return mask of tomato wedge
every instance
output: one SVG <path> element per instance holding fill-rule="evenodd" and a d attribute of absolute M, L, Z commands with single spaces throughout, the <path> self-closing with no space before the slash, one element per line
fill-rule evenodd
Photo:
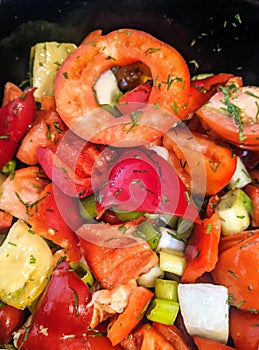
<path fill-rule="evenodd" d="M 89 288 L 85 285 L 77 274 L 72 270 L 67 262 L 63 261 L 54 271 L 50 281 L 45 291 L 40 300 L 36 310 L 33 315 L 31 323 L 25 333 L 20 336 L 18 341 L 19 349 L 24 350 L 31 349 L 29 350 L 69 349 L 88 350 L 87 339 L 88 328 L 92 317 L 93 307 L 88 306 L 91 296 Z"/>
<path fill-rule="evenodd" d="M 235 172 L 237 160 L 230 149 L 222 142 L 218 143 L 212 140 L 206 135 L 200 133 L 188 131 L 180 128 L 177 128 L 172 130 L 164 137 L 163 146 L 168 149 L 171 161 L 175 168 L 178 174 L 189 190 L 192 189 L 200 194 L 210 195 L 218 193 L 221 190 L 227 185 Z"/>
<path fill-rule="evenodd" d="M 207 338 L 203 338 L 198 336 L 193 336 L 194 341 L 197 346 L 199 350 L 209 350 L 207 349 L 214 350 L 229 350 L 234 349 L 234 348 L 221 343 Z M 248 350 L 248 348 L 247 347 L 243 348 Z M 241 348 L 239 349 L 241 350 Z"/>
<path fill-rule="evenodd" d="M 209 272 L 213 270 L 217 262 L 218 258 L 218 247 L 220 239 L 221 231 L 221 223 L 220 218 L 218 213 L 214 213 L 209 219 L 205 219 L 202 221 L 202 225 L 196 224 L 194 228 L 193 232 L 189 240 L 185 251 L 186 261 L 186 266 L 182 276 L 182 283 L 194 283 L 198 277 L 202 276 L 205 272 Z"/>
<path fill-rule="evenodd" d="M 173 112 L 180 118 L 184 118 L 184 108 L 188 100 L 190 81 L 188 66 L 177 50 L 146 33 L 135 29 L 120 29 L 103 36 L 94 35 L 95 41 L 84 41 L 63 63 L 58 72 L 55 84 L 55 95 L 58 113 L 69 127 L 78 125 L 77 132 L 84 138 L 96 143 L 107 144 L 122 140 L 138 139 L 151 141 L 159 137 L 165 131 L 160 128 L 167 130 L 176 122 Z M 118 120 L 102 109 L 96 111 L 98 105 L 92 88 L 101 74 L 115 66 L 123 66 L 141 61 L 150 68 L 153 81 L 153 86 L 147 103 L 168 111 L 168 115 L 161 118 L 161 114 L 152 112 L 152 116 L 149 108 L 144 108 L 138 114 L 137 123 L 131 128 L 133 115 L 128 115 Z"/>
<path fill-rule="evenodd" d="M 4 344 L 8 344 L 12 340 L 13 332 L 17 331 L 23 324 L 25 319 L 25 312 L 22 310 L 15 308 L 12 306 L 5 304 L 1 305 L 0 306 L 0 343 Z"/>
<path fill-rule="evenodd" d="M 81 219 L 77 213 L 77 203 L 75 199 L 65 195 L 58 188 L 54 187 L 52 183 L 49 183 L 43 190 L 40 195 L 37 205 L 33 206 L 30 212 L 31 218 L 27 221 L 31 226 L 33 231 L 45 238 L 50 240 L 65 249 L 67 257 L 71 261 L 80 261 L 81 255 L 78 246 L 78 238 L 72 228 L 76 228 L 82 223 Z M 59 195 L 59 201 L 63 202 L 62 215 L 57 206 L 56 199 L 54 199 Z M 67 217 L 64 217 L 65 213 Z"/>
<path fill-rule="evenodd" d="M 259 320 L 259 316 L 254 309 L 247 312 L 242 311 L 235 308 L 231 308 L 230 313 L 230 334 L 234 342 L 236 350 L 244 350 L 242 349 L 251 350 L 257 350 L 259 347 L 259 326 L 258 328 Z"/>
<path fill-rule="evenodd" d="M 240 240 L 229 248 L 224 250 L 219 254 L 219 258 L 215 268 L 212 272 L 212 275 L 216 283 L 226 286 L 228 289 L 230 297 L 229 299 L 231 304 L 243 310 L 255 310 L 259 311 L 259 301 L 257 296 L 259 292 L 258 277 L 259 252 L 258 248 L 259 244 L 259 234 L 258 229 L 254 231 L 250 231 L 247 238 Z"/>
<path fill-rule="evenodd" d="M 222 73 L 216 75 L 210 76 L 206 78 L 194 80 L 191 80 L 189 99 L 188 104 L 186 108 L 186 113 L 191 115 L 204 105 L 217 90 L 218 85 L 224 85 L 229 79 L 233 77 L 233 74 Z"/>
<path fill-rule="evenodd" d="M 214 131 L 224 139 L 239 147 L 254 150 L 259 150 L 259 130 L 258 111 L 259 87 L 245 87 L 229 86 L 218 92 L 211 97 L 208 103 L 201 107 L 197 112 L 198 116 Z"/>

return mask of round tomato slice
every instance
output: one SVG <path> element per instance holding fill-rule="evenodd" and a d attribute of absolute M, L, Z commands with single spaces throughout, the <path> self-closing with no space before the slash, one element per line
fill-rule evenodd
<path fill-rule="evenodd" d="M 198 115 L 207 125 L 210 128 L 223 138 L 239 147 L 254 150 L 259 150 L 259 130 L 258 111 L 259 91 L 259 87 L 245 87 L 237 88 L 237 86 L 230 85 L 223 88 L 218 92 L 212 96 L 208 103 L 202 106 L 197 112 Z"/>
<path fill-rule="evenodd" d="M 144 140 L 152 141 L 161 135 L 165 130 L 161 130 L 161 124 L 166 131 L 176 122 L 175 115 L 181 119 L 185 117 L 185 107 L 188 101 L 190 82 L 188 66 L 183 58 L 177 50 L 146 33 L 142 31 L 131 29 L 120 29 L 103 36 L 97 36 L 95 41 L 86 41 L 65 60 L 58 72 L 55 84 L 55 95 L 58 113 L 69 127 L 77 125 L 76 132 L 95 143 L 108 144 L 125 139 L 135 139 L 140 137 Z M 169 116 L 161 118 L 161 113 L 155 113 L 144 107 L 137 116 L 131 114 L 117 119 L 101 108 L 96 112 L 98 106 L 93 89 L 95 83 L 102 73 L 116 66 L 123 66 L 142 61 L 150 69 L 153 81 L 153 86 L 147 103 L 167 111 Z M 134 128 L 130 127 L 134 121 Z M 153 128 L 150 127 L 152 121 Z"/>

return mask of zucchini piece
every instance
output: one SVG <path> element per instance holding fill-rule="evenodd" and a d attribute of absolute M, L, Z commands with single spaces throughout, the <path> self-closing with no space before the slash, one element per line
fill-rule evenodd
<path fill-rule="evenodd" d="M 184 253 L 173 249 L 164 248 L 160 251 L 159 255 L 160 259 L 159 258 L 160 269 L 163 271 L 172 273 L 178 276 L 182 276 L 183 273 L 186 265 L 186 261 Z"/>
<path fill-rule="evenodd" d="M 242 188 L 246 185 L 252 182 L 252 179 L 247 170 L 240 157 L 237 157 L 237 162 L 236 169 L 228 185 L 228 188 L 231 189 L 238 188 Z"/>
<path fill-rule="evenodd" d="M 54 96 L 54 83 L 57 72 L 59 68 L 63 62 L 77 47 L 74 43 L 59 43 L 54 41 L 52 42 L 37 43 L 35 46 L 31 47 L 30 56 L 30 62 L 31 86 L 37 88 L 34 94 L 35 100 L 40 103 L 42 96 Z"/>
<path fill-rule="evenodd" d="M 221 219 L 222 227 L 222 234 L 226 236 L 232 234 L 239 233 L 243 231 L 249 227 L 250 223 L 250 219 L 249 215 L 251 215 L 253 211 L 253 205 L 251 199 L 246 195 L 244 191 L 238 188 L 227 192 L 226 194 L 221 197 L 219 202 L 216 207 L 216 211 L 218 211 Z"/>
<path fill-rule="evenodd" d="M 0 248 L 0 299 L 7 304 L 19 309 L 23 309 L 34 301 L 44 290 L 48 282 L 54 266 L 53 257 L 51 250 L 44 239 L 40 236 L 32 232 L 27 224 L 19 219 L 11 228 L 4 242 Z"/>

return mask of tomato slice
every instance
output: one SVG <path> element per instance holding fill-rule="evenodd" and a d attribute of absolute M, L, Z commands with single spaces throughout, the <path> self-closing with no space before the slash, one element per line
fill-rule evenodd
<path fill-rule="evenodd" d="M 254 184 L 249 184 L 244 187 L 245 194 L 246 193 L 252 201 L 253 205 L 253 212 L 251 215 L 251 223 L 253 227 L 259 227 L 259 186 L 253 185 Z"/>
<path fill-rule="evenodd" d="M 198 277 L 202 276 L 205 272 L 209 272 L 213 270 L 217 262 L 218 258 L 218 247 L 220 239 L 221 231 L 221 223 L 220 218 L 218 213 L 214 213 L 209 219 L 205 219 L 202 221 L 202 225 L 196 224 L 189 240 L 185 251 L 186 261 L 186 266 L 182 276 L 182 283 L 194 283 Z"/>
<path fill-rule="evenodd" d="M 234 342 L 236 349 L 257 350 L 259 347 L 259 330 L 258 326 L 259 322 L 259 316 L 254 309 L 247 312 L 242 311 L 235 308 L 231 308 L 230 313 L 230 334 Z"/>
<path fill-rule="evenodd" d="M 201 107 L 197 112 L 198 116 L 214 131 L 224 139 L 237 146 L 240 147 L 253 150 L 259 150 L 259 124 L 257 119 L 258 111 L 259 87 L 242 87 L 238 89 L 229 87 L 228 90 L 226 86 L 226 89 L 218 92 L 211 97 L 208 103 Z"/>
<path fill-rule="evenodd" d="M 103 36 L 94 36 L 95 40 L 80 45 L 63 63 L 58 72 L 55 84 L 55 95 L 58 113 L 68 126 L 78 126 L 77 131 L 81 136 L 96 143 L 110 144 L 116 141 L 138 139 L 151 141 L 161 136 L 162 125 L 167 131 L 175 122 L 175 117 L 170 113 L 175 113 L 180 118 L 184 118 L 184 108 L 188 100 L 190 81 L 188 66 L 182 56 L 175 49 L 142 31 L 131 29 L 120 29 Z M 138 123 L 130 131 L 128 125 L 132 125 L 132 116 L 128 115 L 118 121 L 108 113 L 106 113 L 101 109 L 95 113 L 91 113 L 97 109 L 98 105 L 92 88 L 101 74 L 115 66 L 122 66 L 142 61 L 149 68 L 153 79 L 153 86 L 147 103 L 168 111 L 168 116 L 163 118 L 158 113 L 154 113 L 150 119 L 150 108 L 144 108 L 138 116 Z M 157 62 L 163 62 L 162 66 Z"/>
<path fill-rule="evenodd" d="M 2 104 L 3 106 L 7 104 L 15 99 L 19 97 L 23 94 L 23 91 L 16 85 L 11 82 L 7 82 L 4 87 L 4 95 Z"/>
<path fill-rule="evenodd" d="M 31 128 L 25 136 L 22 143 L 19 148 L 16 156 L 19 160 L 28 165 L 34 165 L 39 163 L 37 152 L 38 147 L 52 147 L 57 145 L 60 141 L 63 135 L 67 128 L 61 119 L 56 112 L 52 111 L 38 111 L 36 114 L 36 119 Z"/>
<path fill-rule="evenodd" d="M 37 205 L 33 206 L 30 212 L 31 217 L 29 218 L 28 222 L 31 226 L 34 232 L 62 247 L 66 252 L 67 257 L 71 261 L 80 261 L 81 255 L 78 246 L 78 239 L 72 228 L 76 228 L 82 224 L 82 220 L 77 212 L 77 203 L 75 199 L 66 195 L 55 187 L 50 182 L 43 190 L 40 195 Z M 56 198 L 62 203 L 62 214 L 57 205 Z"/>
<path fill-rule="evenodd" d="M 198 336 L 193 336 L 194 341 L 197 346 L 199 350 L 206 350 L 210 349 L 211 350 L 229 350 L 234 349 L 234 348 L 221 343 L 207 338 L 203 338 Z M 248 350 L 248 349 L 246 346 L 245 348 Z"/>
<path fill-rule="evenodd" d="M 50 281 L 45 291 L 40 300 L 36 310 L 33 315 L 32 321 L 28 329 L 24 334 L 20 336 L 18 341 L 19 349 L 24 350 L 28 349 L 32 350 L 36 350 L 40 349 L 45 350 L 54 348 L 57 349 L 70 349 L 89 350 L 87 343 L 87 334 L 93 311 L 93 307 L 88 306 L 91 296 L 89 288 L 85 285 L 77 274 L 72 270 L 67 262 L 63 261 L 54 271 Z"/>
<path fill-rule="evenodd" d="M 129 337 L 122 342 L 123 346 L 125 343 L 125 348 L 128 349 L 132 349 L 151 350 L 176 350 L 176 346 L 175 348 L 159 331 L 155 329 L 155 327 L 150 324 L 145 323 L 141 326 Z"/>
<path fill-rule="evenodd" d="M 132 279 L 137 279 L 141 274 L 149 271 L 158 261 L 157 253 L 153 252 L 147 242 L 130 234 L 137 228 L 136 224 L 132 221 L 131 223 L 122 225 L 96 224 L 85 224 L 77 230 L 80 242 L 80 249 L 90 268 L 98 281 L 100 281 L 105 288 L 110 289 L 116 285 L 125 283 Z"/>
<path fill-rule="evenodd" d="M 186 342 L 183 335 L 179 329 L 174 325 L 166 325 L 155 322 L 154 321 L 153 326 L 157 331 L 158 331 L 174 346 L 176 350 L 190 350 L 190 347 Z"/>
<path fill-rule="evenodd" d="M 258 270 L 259 258 L 258 248 L 259 244 L 259 233 L 257 229 L 256 231 L 250 231 L 247 238 L 242 239 L 228 249 L 223 250 L 219 256 L 219 258 L 215 268 L 212 272 L 212 275 L 216 283 L 226 286 L 229 292 L 231 305 L 233 305 L 243 310 L 247 310 L 251 309 L 259 311 L 259 301 L 257 297 L 259 292 L 258 279 L 258 273 L 255 272 Z"/>
<path fill-rule="evenodd" d="M 15 173 L 10 175 L 5 180 L 1 186 L 0 209 L 9 213 L 15 217 L 27 221 L 30 215 L 29 212 L 32 206 L 37 205 L 40 195 L 42 191 L 49 182 L 45 175 L 42 171 L 40 167 L 36 166 L 31 166 L 26 168 L 22 168 L 15 171 Z"/>
<path fill-rule="evenodd" d="M 236 169 L 236 157 L 233 155 L 231 150 L 222 142 L 215 142 L 205 135 L 197 132 L 189 132 L 184 129 L 178 128 L 171 131 L 164 137 L 163 146 L 168 149 L 170 155 L 170 159 L 178 174 L 189 190 L 191 189 L 201 195 L 210 195 L 218 193 L 221 190 L 229 183 Z"/>
<path fill-rule="evenodd" d="M 186 113 L 191 115 L 204 105 L 217 90 L 218 85 L 224 85 L 229 79 L 234 76 L 231 74 L 221 73 L 221 74 L 214 75 L 203 79 L 191 80 L 190 90 L 188 104 L 186 108 Z"/>

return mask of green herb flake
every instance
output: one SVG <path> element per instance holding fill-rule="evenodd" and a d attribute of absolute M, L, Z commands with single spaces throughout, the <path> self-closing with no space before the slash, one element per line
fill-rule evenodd
<path fill-rule="evenodd" d="M 206 228 L 205 233 L 207 234 L 211 233 L 212 228 L 212 224 L 210 223 L 209 223 Z"/>
<path fill-rule="evenodd" d="M 234 278 L 237 279 L 238 277 L 235 273 L 235 272 L 231 270 L 227 270 L 230 275 Z"/>
<path fill-rule="evenodd" d="M 31 253 L 30 258 L 30 264 L 35 264 L 36 263 L 36 259 Z"/>
<path fill-rule="evenodd" d="M 147 55 L 150 55 L 154 53 L 159 51 L 161 49 L 159 48 L 151 48 L 147 49 L 144 53 L 147 57 Z"/>
<path fill-rule="evenodd" d="M 79 298 L 77 293 L 73 288 L 69 286 L 69 287 L 73 292 L 74 299 L 75 311 L 76 317 L 80 316 L 79 315 Z"/>
<path fill-rule="evenodd" d="M 66 72 L 64 72 L 63 75 L 65 79 L 68 79 L 68 73 Z"/>

